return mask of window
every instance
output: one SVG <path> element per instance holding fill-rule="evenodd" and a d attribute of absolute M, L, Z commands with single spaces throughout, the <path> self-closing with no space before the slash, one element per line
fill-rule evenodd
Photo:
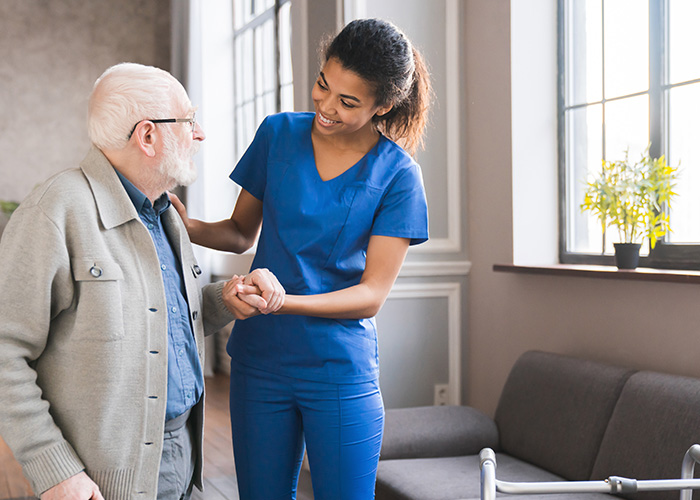
<path fill-rule="evenodd" d="M 234 34 L 234 96 L 235 148 L 236 160 L 240 158 L 252 140 L 258 126 L 267 115 L 293 109 L 293 88 L 291 58 L 291 39 L 290 0 L 233 0 Z"/>
<path fill-rule="evenodd" d="M 695 25 L 700 16 L 700 3 L 696 0 L 560 0 L 559 42 L 560 90 L 559 102 L 560 180 L 560 260 L 565 263 L 612 263 L 612 243 L 617 234 L 613 229 L 607 236 L 603 234 L 598 220 L 588 212 L 581 213 L 585 179 L 600 170 L 601 160 L 620 160 L 628 149 L 631 160 L 637 158 L 649 144 L 652 156 L 665 155 L 669 164 L 681 166 L 676 198 L 670 214 L 672 231 L 650 254 L 643 249 L 642 265 L 657 267 L 700 268 L 700 113 L 700 59 L 696 56 L 700 43 L 700 32 Z"/>

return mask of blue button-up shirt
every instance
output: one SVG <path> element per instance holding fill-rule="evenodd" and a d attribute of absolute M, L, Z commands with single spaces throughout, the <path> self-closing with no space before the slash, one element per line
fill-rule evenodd
<path fill-rule="evenodd" d="M 198 402 L 203 392 L 203 375 L 197 352 L 196 344 L 190 319 L 189 309 L 180 262 L 163 228 L 161 216 L 172 204 L 165 193 L 152 204 L 148 198 L 126 178 L 115 169 L 142 221 L 150 233 L 159 258 L 166 298 L 168 325 L 168 381 L 166 415 L 166 420 L 179 416 Z"/>

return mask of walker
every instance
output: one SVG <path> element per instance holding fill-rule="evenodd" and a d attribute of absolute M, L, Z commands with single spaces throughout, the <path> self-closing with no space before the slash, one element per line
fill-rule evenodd
<path fill-rule="evenodd" d="M 509 482 L 496 479 L 496 454 L 491 448 L 484 448 L 480 454 L 481 486 L 481 500 L 496 500 L 496 492 L 509 494 L 606 493 L 611 495 L 647 491 L 663 491 L 680 490 L 680 500 L 692 500 L 693 489 L 700 489 L 700 479 L 693 479 L 695 463 L 700 463 L 700 445 L 694 444 L 686 452 L 683 461 L 680 479 L 645 480 L 639 480 L 615 476 L 611 476 L 606 480 L 539 482 Z"/>

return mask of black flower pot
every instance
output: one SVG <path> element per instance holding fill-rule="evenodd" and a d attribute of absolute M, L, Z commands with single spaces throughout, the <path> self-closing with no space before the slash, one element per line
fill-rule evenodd
<path fill-rule="evenodd" d="M 639 243 L 614 243 L 615 253 L 615 259 L 618 269 L 634 269 L 638 267 L 641 244 Z"/>

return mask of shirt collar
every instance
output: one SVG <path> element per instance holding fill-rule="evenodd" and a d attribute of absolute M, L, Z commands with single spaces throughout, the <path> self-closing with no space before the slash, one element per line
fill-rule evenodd
<path fill-rule="evenodd" d="M 135 207 L 139 215 L 145 215 L 150 212 L 155 212 L 156 215 L 159 216 L 170 207 L 171 203 L 166 193 L 163 193 L 152 205 L 149 199 L 125 177 L 122 173 L 115 169 L 118 176 L 128 195 Z"/>

